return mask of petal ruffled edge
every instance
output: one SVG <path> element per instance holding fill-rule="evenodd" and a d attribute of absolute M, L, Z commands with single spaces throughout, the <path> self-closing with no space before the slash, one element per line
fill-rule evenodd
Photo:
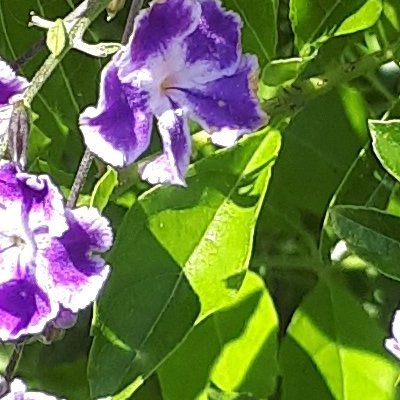
<path fill-rule="evenodd" d="M 201 83 L 212 81 L 226 75 L 232 75 L 237 69 L 240 61 L 241 51 L 241 34 L 242 22 L 240 16 L 233 11 L 224 9 L 220 0 L 197 0 L 201 3 L 202 12 L 198 26 L 191 34 L 184 39 L 185 59 L 185 69 L 180 72 L 181 77 L 177 86 L 188 87 L 187 81 Z"/>
<path fill-rule="evenodd" d="M 67 210 L 67 217 L 69 228 L 61 238 L 53 238 L 48 247 L 38 249 L 36 260 L 36 276 L 39 282 L 44 282 L 46 289 L 50 296 L 65 308 L 75 313 L 85 308 L 96 299 L 110 272 L 110 268 L 100 256 L 92 255 L 92 251 L 104 251 L 110 247 L 112 235 L 111 228 L 107 220 L 99 214 L 97 210 L 89 210 L 85 207 L 75 210 Z M 101 220 L 96 223 L 93 219 L 95 215 Z"/>
<path fill-rule="evenodd" d="M 120 75 L 127 76 L 132 70 L 149 64 L 150 59 L 157 58 L 166 54 L 171 44 L 192 33 L 197 26 L 201 15 L 201 7 L 198 1 L 188 0 L 153 0 L 146 9 L 142 10 L 136 17 L 133 32 L 125 49 L 121 54 L 119 61 L 119 65 L 122 71 Z"/>

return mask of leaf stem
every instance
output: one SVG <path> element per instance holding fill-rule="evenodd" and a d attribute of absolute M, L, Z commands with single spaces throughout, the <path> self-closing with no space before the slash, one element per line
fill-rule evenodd
<path fill-rule="evenodd" d="M 72 47 L 73 43 L 82 38 L 83 34 L 92 22 L 106 7 L 108 3 L 108 0 L 84 0 L 80 5 L 64 18 L 63 22 L 66 29 L 67 43 L 64 49 L 58 56 L 50 55 L 33 77 L 30 85 L 24 94 L 24 101 L 27 106 L 30 106 L 34 98 L 41 88 L 51 75 L 54 70 Z"/>
<path fill-rule="evenodd" d="M 381 65 L 393 60 L 396 52 L 400 49 L 400 39 L 387 48 L 367 55 L 355 61 L 347 62 L 336 68 L 331 68 L 328 72 L 302 80 L 295 81 L 288 87 L 282 87 L 277 96 L 263 103 L 264 110 L 272 117 L 286 118 L 292 116 L 301 110 L 307 102 L 318 96 L 327 92 L 339 85 L 365 75 L 373 71 Z"/>

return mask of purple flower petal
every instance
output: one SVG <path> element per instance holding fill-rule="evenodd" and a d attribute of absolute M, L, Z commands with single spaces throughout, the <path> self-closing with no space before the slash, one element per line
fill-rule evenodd
<path fill-rule="evenodd" d="M 134 30 L 129 43 L 128 48 L 121 60 L 121 64 L 128 68 L 143 66 L 152 58 L 165 54 L 172 43 L 180 40 L 192 32 L 198 24 L 200 16 L 201 10 L 200 4 L 196 1 L 190 0 L 155 0 L 151 2 L 150 7 L 140 12 L 135 21 Z M 128 69 L 124 74 L 128 74 Z"/>
<path fill-rule="evenodd" d="M 62 307 L 61 306 L 59 313 L 56 318 L 52 321 L 52 324 L 55 328 L 64 330 L 68 329 L 72 327 L 76 324 L 78 317 L 78 315 L 69 310 Z"/>
<path fill-rule="evenodd" d="M 80 117 L 80 125 L 86 144 L 92 152 L 111 165 L 120 167 L 133 162 L 146 150 L 149 144 L 153 117 L 148 105 L 148 96 L 146 92 L 129 85 L 121 83 L 113 59 L 105 68 L 102 73 L 98 107 L 88 107 Z"/>
<path fill-rule="evenodd" d="M 24 335 L 36 334 L 41 332 L 47 323 L 57 315 L 58 309 L 58 305 L 52 302 L 45 292 L 31 279 L 27 277 L 24 279 L 16 279 L 5 282 L 0 285 L 0 339 L 5 341 L 14 340 Z"/>
<path fill-rule="evenodd" d="M 183 113 L 182 109 L 177 108 L 176 104 L 173 104 L 170 110 L 166 111 L 159 116 L 158 123 L 159 130 L 163 141 L 163 154 L 152 161 L 144 164 L 140 169 L 141 176 L 151 184 L 162 183 L 168 183 L 185 186 L 185 176 L 190 159 L 191 147 L 191 140 L 187 120 Z"/>
<path fill-rule="evenodd" d="M 92 251 L 103 252 L 111 246 L 112 238 L 112 232 L 107 220 L 101 216 L 96 209 L 84 207 L 66 213 L 69 227 L 62 237 L 52 239 L 50 246 L 38 249 L 37 262 L 37 279 L 41 282 L 46 282 L 46 287 L 51 297 L 58 301 L 64 307 L 74 312 L 84 308 L 95 300 L 109 273 L 109 268 L 101 257 L 92 255 Z"/>
<path fill-rule="evenodd" d="M 15 165 L 3 159 L 0 163 L 0 218 L 9 220 L 10 224 L 4 227 L 6 229 L 16 224 L 18 227 L 22 224 L 33 233 L 45 229 L 47 234 L 54 236 L 59 236 L 65 231 L 67 227 L 64 215 L 64 208 L 62 196 L 58 190 L 53 184 L 48 176 L 44 175 L 39 176 L 18 172 Z"/>
<path fill-rule="evenodd" d="M 255 92 L 254 82 L 258 71 L 258 67 L 256 58 L 251 56 L 243 56 L 238 69 L 235 74 L 210 82 L 200 86 L 187 89 L 177 89 L 169 92 L 172 98 L 179 104 L 187 104 L 190 113 L 192 118 L 199 121 L 202 126 L 212 134 L 212 139 L 214 143 L 222 146 L 231 146 L 242 134 L 254 131 L 266 122 L 266 116 L 262 111 L 259 105 Z"/>
<path fill-rule="evenodd" d="M 235 72 L 239 63 L 241 50 L 240 41 L 240 37 L 241 21 L 239 16 L 233 12 L 224 10 L 221 6 L 220 1 L 212 0 L 200 0 L 202 11 L 201 17 L 196 30 L 183 40 L 186 47 L 186 53 L 185 60 L 187 68 L 196 82 L 207 82 L 226 75 L 230 75 Z"/>
<path fill-rule="evenodd" d="M 28 85 L 28 81 L 24 78 L 17 76 L 13 70 L 0 58 L 0 106 L 9 105 L 12 97 L 23 92 Z"/>

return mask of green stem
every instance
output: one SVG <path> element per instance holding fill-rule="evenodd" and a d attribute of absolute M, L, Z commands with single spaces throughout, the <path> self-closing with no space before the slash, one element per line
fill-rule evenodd
<path fill-rule="evenodd" d="M 344 83 L 365 75 L 377 69 L 379 66 L 395 59 L 395 52 L 400 49 L 400 41 L 397 41 L 386 49 L 369 54 L 356 61 L 344 63 L 340 66 L 325 73 L 300 81 L 296 81 L 288 87 L 282 88 L 277 96 L 263 103 L 264 110 L 272 117 L 286 118 L 292 116 L 303 108 L 307 102 L 319 96 Z"/>
<path fill-rule="evenodd" d="M 84 0 L 78 7 L 65 17 L 63 21 L 66 28 L 67 44 L 59 56 L 55 56 L 52 54 L 48 57 L 40 68 L 33 77 L 30 85 L 24 94 L 24 101 L 27 106 L 30 106 L 33 100 L 43 85 L 49 78 L 54 70 L 71 48 L 70 44 L 74 42 L 76 38 L 80 38 L 91 23 L 106 7 L 109 1 L 110 0 Z"/>

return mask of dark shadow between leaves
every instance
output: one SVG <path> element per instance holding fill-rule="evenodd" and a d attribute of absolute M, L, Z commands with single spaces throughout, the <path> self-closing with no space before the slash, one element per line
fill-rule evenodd
<path fill-rule="evenodd" d="M 282 384 L 281 389 L 282 393 L 281 400 L 335 400 L 335 398 L 329 390 L 323 377 L 309 356 L 290 335 L 287 335 L 282 343 L 280 355 L 280 364 L 282 371 Z"/>

